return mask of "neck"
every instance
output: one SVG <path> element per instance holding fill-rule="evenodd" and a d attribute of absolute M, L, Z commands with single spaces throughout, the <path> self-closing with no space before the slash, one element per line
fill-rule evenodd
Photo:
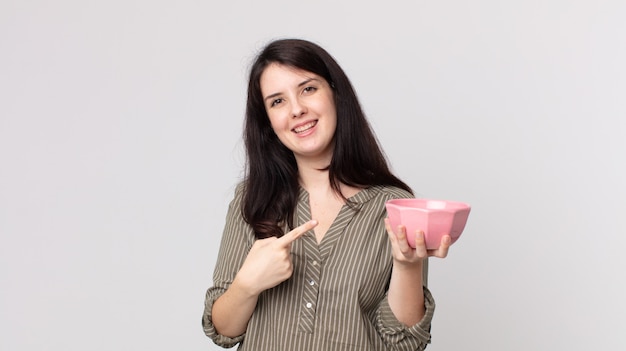
<path fill-rule="evenodd" d="M 329 176 L 329 172 L 327 169 L 329 162 L 302 162 L 302 160 L 298 160 L 298 169 L 300 185 L 311 195 L 315 194 L 334 197 L 341 197 L 331 187 Z M 347 199 L 361 190 L 360 188 L 351 187 L 344 184 L 340 184 L 340 190 Z"/>
<path fill-rule="evenodd" d="M 328 166 L 321 163 L 312 164 L 306 163 L 300 163 L 299 161 L 298 166 L 299 180 L 301 185 L 309 192 L 314 189 L 318 190 L 323 189 L 330 189 L 329 171 L 325 168 Z"/>

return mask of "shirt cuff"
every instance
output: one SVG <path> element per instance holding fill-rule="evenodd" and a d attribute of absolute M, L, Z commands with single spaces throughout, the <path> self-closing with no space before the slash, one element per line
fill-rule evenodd
<path fill-rule="evenodd" d="M 205 299 L 205 306 L 202 320 L 202 324 L 205 334 L 212 339 L 215 344 L 224 348 L 230 348 L 241 342 L 244 338 L 245 334 L 232 338 L 219 334 L 216 329 L 212 321 L 212 308 L 214 303 L 225 291 L 225 289 L 215 287 L 208 289 Z"/>
<path fill-rule="evenodd" d="M 430 343 L 431 335 L 430 330 L 435 308 L 435 302 L 433 297 L 428 288 L 423 287 L 423 291 L 425 304 L 425 312 L 423 318 L 416 324 L 408 328 L 396 318 L 391 309 L 387 297 L 381 303 L 377 318 L 377 322 L 382 335 L 389 343 L 394 344 L 398 343 L 406 337 L 419 339 L 422 344 Z"/>

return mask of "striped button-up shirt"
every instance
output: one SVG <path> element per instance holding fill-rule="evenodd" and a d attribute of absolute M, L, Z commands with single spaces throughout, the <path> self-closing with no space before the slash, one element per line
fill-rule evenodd
<path fill-rule="evenodd" d="M 213 286 L 207 290 L 203 320 L 204 331 L 215 343 L 223 347 L 231 347 L 239 343 L 239 350 L 269 351 L 412 350 L 423 350 L 430 341 L 430 326 L 435 306 L 430 292 L 424 287 L 426 313 L 422 320 L 414 326 L 407 327 L 396 319 L 388 304 L 387 293 L 392 267 L 391 246 L 384 225 L 386 213 L 384 202 L 389 199 L 413 197 L 409 192 L 393 187 L 375 186 L 361 191 L 349 199 L 355 206 L 344 205 L 319 245 L 312 230 L 292 243 L 293 274 L 290 278 L 277 286 L 262 292 L 244 335 L 233 338 L 220 335 L 212 325 L 211 312 L 214 301 L 227 290 L 242 265 L 255 239 L 252 229 L 241 217 L 241 186 L 237 190 L 229 208 L 213 278 Z M 296 227 L 311 219 L 308 193 L 301 187 L 296 214 Z M 427 264 L 424 264 L 424 279 L 426 283 Z"/>

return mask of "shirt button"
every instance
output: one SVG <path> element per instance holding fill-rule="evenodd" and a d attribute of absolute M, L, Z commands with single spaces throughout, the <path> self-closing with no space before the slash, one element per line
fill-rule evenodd
<path fill-rule="evenodd" d="M 309 283 L 309 285 L 314 286 L 312 285 L 316 285 L 315 284 L 314 280 L 310 280 Z"/>
<path fill-rule="evenodd" d="M 306 306 L 306 308 L 310 308 L 309 309 L 312 307 L 312 303 L 307 303 Z"/>
<path fill-rule="evenodd" d="M 312 263 L 315 267 L 318 263 L 315 259 L 313 262 L 312 260 Z"/>

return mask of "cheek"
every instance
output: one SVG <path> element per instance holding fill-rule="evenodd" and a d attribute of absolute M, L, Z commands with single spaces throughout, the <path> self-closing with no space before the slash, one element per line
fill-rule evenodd
<path fill-rule="evenodd" d="M 332 97 L 330 97 L 329 101 L 326 105 L 326 113 L 329 115 L 334 116 L 334 117 L 336 121 L 336 107 L 333 101 Z"/>
<path fill-rule="evenodd" d="M 276 132 L 285 128 L 285 119 L 277 116 L 276 115 L 268 114 L 270 125 L 274 131 L 276 134 Z"/>
<path fill-rule="evenodd" d="M 275 114 L 270 113 L 266 108 L 266 113 L 271 126 L 273 127 L 271 128 L 275 128 L 276 122 L 277 124 L 277 119 L 275 115 Z"/>

